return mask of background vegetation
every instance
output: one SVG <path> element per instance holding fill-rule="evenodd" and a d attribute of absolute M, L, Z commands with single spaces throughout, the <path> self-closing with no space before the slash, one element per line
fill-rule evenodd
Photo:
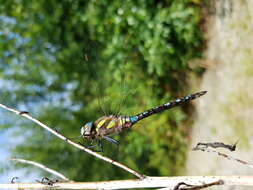
<path fill-rule="evenodd" d="M 129 115 L 138 113 L 146 109 L 187 93 L 187 75 L 192 74 L 199 74 L 202 70 L 196 66 L 194 70 L 189 67 L 189 61 L 200 57 L 203 46 L 200 28 L 201 17 L 199 4 L 192 0 L 174 0 L 148 1 L 144 0 L 134 1 L 127 0 L 122 3 L 116 0 L 94 1 L 76 1 L 72 0 L 50 1 L 46 0 L 36 1 L 18 0 L 8 1 L 0 0 L 0 55 L 1 102 L 22 109 L 27 110 L 33 115 L 50 126 L 55 127 L 63 134 L 69 137 L 78 136 L 82 125 L 88 121 L 96 119 L 104 114 L 102 110 L 115 113 L 120 105 L 122 114 Z M 184 166 L 187 136 L 189 129 L 189 120 L 186 113 L 188 106 L 183 106 L 147 119 L 142 121 L 128 133 L 117 138 L 121 141 L 120 150 L 116 159 L 132 168 L 149 175 L 176 175 L 181 173 Z M 20 158 L 28 159 L 39 162 L 64 173 L 71 179 L 84 181 L 93 180 L 113 179 L 129 177 L 127 173 L 79 151 L 55 138 L 47 132 L 32 124 L 19 118 L 16 122 L 9 120 L 0 123 L 1 130 L 14 129 L 13 135 L 22 142 L 12 150 L 13 154 Z M 105 151 L 104 154 L 114 157 L 115 150 L 109 148 L 113 151 Z"/>

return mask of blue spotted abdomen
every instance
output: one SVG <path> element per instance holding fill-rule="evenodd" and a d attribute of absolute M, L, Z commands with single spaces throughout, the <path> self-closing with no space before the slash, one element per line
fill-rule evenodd
<path fill-rule="evenodd" d="M 131 116 L 130 118 L 131 122 L 135 123 L 140 120 L 147 117 L 157 113 L 161 112 L 165 110 L 170 109 L 176 106 L 178 106 L 190 101 L 199 97 L 205 94 L 208 91 L 203 91 L 193 94 L 191 94 L 182 98 L 179 98 L 173 101 L 168 102 L 162 105 L 152 108 L 134 116 Z"/>

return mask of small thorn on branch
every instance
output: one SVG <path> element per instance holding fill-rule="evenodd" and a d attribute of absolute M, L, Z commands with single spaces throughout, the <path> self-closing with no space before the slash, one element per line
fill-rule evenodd
<path fill-rule="evenodd" d="M 11 179 L 11 183 L 15 183 L 15 180 L 19 178 L 20 177 L 14 177 Z"/>
<path fill-rule="evenodd" d="M 28 114 L 30 113 L 27 111 L 21 111 L 20 110 L 19 115 Z"/>

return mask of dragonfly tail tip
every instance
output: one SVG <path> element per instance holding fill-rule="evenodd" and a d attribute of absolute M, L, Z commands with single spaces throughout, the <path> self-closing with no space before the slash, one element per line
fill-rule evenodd
<path fill-rule="evenodd" d="M 202 96 L 203 95 L 207 93 L 207 91 L 201 91 L 199 94 Z"/>

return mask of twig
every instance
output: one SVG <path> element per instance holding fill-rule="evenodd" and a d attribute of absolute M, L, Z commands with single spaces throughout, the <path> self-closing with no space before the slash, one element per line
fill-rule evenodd
<path fill-rule="evenodd" d="M 64 180 L 70 180 L 62 174 L 54 170 L 47 167 L 42 164 L 32 161 L 21 159 L 14 158 L 10 158 L 10 160 L 19 162 L 32 165 L 40 168 L 50 173 L 59 177 Z"/>
<path fill-rule="evenodd" d="M 197 190 L 205 188 L 216 185 L 222 185 L 225 183 L 221 180 L 217 180 L 219 181 L 214 182 L 201 185 L 192 185 L 182 182 L 178 183 L 173 189 L 174 190 Z M 187 187 L 179 187 L 183 185 Z"/>
<path fill-rule="evenodd" d="M 251 168 L 253 168 L 253 165 L 248 162 L 241 160 L 237 158 L 235 158 L 231 156 L 224 153 L 219 152 L 215 150 L 201 147 L 196 147 L 192 150 L 199 150 L 205 152 L 210 152 L 218 154 L 218 155 L 230 160 L 236 161 L 247 166 Z"/>
<path fill-rule="evenodd" d="M 44 177 L 40 180 L 42 181 L 35 180 L 38 182 L 43 184 L 52 186 L 56 183 L 59 182 L 60 183 L 64 181 L 58 181 L 60 180 L 56 179 L 53 180 L 46 177 Z"/>
<path fill-rule="evenodd" d="M 122 164 L 111 159 L 107 157 L 101 155 L 81 145 L 74 142 L 62 135 L 56 131 L 52 129 L 38 120 L 29 115 L 28 112 L 23 111 L 21 112 L 18 111 L 14 109 L 8 107 L 2 104 L 0 104 L 0 108 L 1 107 L 11 112 L 17 113 L 15 114 L 20 115 L 34 122 L 43 128 L 47 130 L 56 136 L 63 140 L 79 149 L 84 151 L 96 157 L 120 168 L 121 168 L 134 175 L 141 179 L 145 178 L 145 176 Z"/>
<path fill-rule="evenodd" d="M 19 178 L 20 177 L 14 177 L 11 179 L 11 183 L 15 183 L 15 180 Z"/>
<path fill-rule="evenodd" d="M 61 182 L 53 183 L 49 185 L 40 183 L 26 183 L 4 184 L 0 184 L 0 187 L 6 189 L 12 189 L 16 188 L 25 189 L 46 189 L 50 188 L 57 189 L 126 189 L 149 188 L 158 188 L 167 187 L 166 190 L 172 190 L 179 183 L 183 181 L 188 184 L 191 184 L 195 186 L 199 186 L 207 184 L 216 183 L 220 180 L 224 182 L 223 186 L 224 185 L 229 186 L 253 186 L 253 176 L 184 176 L 180 177 L 147 177 L 142 180 L 138 179 L 132 180 L 116 180 L 112 181 L 90 182 Z"/>
<path fill-rule="evenodd" d="M 198 147 L 202 147 L 201 146 L 205 148 L 209 147 L 214 148 L 223 148 L 227 149 L 231 151 L 235 151 L 237 143 L 239 142 L 237 140 L 237 142 L 231 145 L 230 144 L 226 144 L 222 142 L 218 142 L 204 143 L 199 142 L 194 149 L 198 149 Z"/>

